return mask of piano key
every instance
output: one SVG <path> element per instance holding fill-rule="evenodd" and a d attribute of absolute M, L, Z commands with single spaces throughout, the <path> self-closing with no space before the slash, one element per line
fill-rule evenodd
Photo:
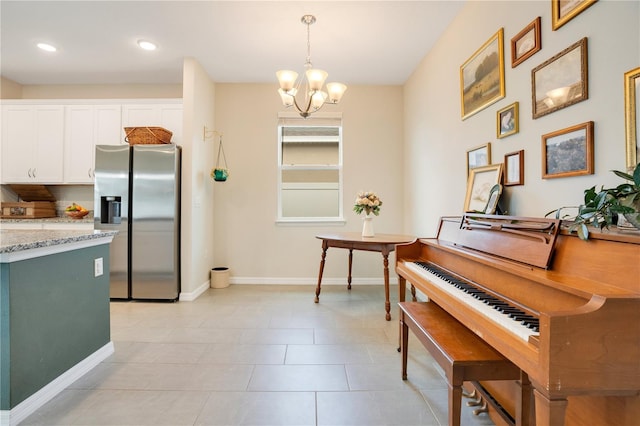
<path fill-rule="evenodd" d="M 422 262 L 405 262 L 406 266 L 427 279 L 435 285 L 449 294 L 472 308 L 476 311 L 517 336 L 523 340 L 528 342 L 530 336 L 539 336 L 539 324 L 536 318 L 511 305 L 488 294 L 470 284 L 448 274 L 433 265 Z M 490 299 L 495 299 L 488 303 L 480 298 L 483 294 Z M 521 319 L 510 318 L 509 315 L 520 315 Z"/>

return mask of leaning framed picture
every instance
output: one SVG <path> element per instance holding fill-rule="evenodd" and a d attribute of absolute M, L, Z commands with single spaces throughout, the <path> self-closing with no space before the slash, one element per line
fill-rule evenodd
<path fill-rule="evenodd" d="M 532 114 L 535 119 L 558 110 L 588 99 L 587 39 L 585 37 L 532 70 Z"/>
<path fill-rule="evenodd" d="M 541 17 L 538 17 L 511 39 L 511 50 L 512 68 L 514 68 L 540 50 L 541 50 Z"/>
<path fill-rule="evenodd" d="M 483 166 L 489 165 L 491 162 L 491 143 L 489 142 L 485 144 L 478 146 L 467 151 L 467 176 L 469 176 L 472 169 Z"/>
<path fill-rule="evenodd" d="M 593 174 L 594 164 L 594 142 L 593 138 L 594 130 L 594 122 L 590 121 L 549 133 L 542 136 L 542 178 L 544 179 L 575 176 Z"/>
<path fill-rule="evenodd" d="M 598 0 L 551 0 L 552 12 L 552 29 L 555 31 L 596 2 Z"/>
<path fill-rule="evenodd" d="M 501 138 L 518 133 L 519 129 L 519 103 L 516 102 L 498 111 L 496 115 L 497 121 L 496 127 L 497 131 L 497 138 Z"/>
<path fill-rule="evenodd" d="M 467 212 L 471 211 L 476 212 L 484 211 L 487 205 L 492 188 L 497 184 L 501 184 L 503 165 L 500 163 L 472 169 L 468 179 L 466 195 L 464 205 L 464 211 Z"/>
<path fill-rule="evenodd" d="M 469 117 L 497 101 L 505 96 L 503 33 L 502 27 L 472 55 L 460 68 L 461 114 L 463 120 Z"/>
<path fill-rule="evenodd" d="M 504 155 L 504 185 L 509 186 L 524 185 L 524 150 L 520 150 L 518 151 L 509 153 Z"/>

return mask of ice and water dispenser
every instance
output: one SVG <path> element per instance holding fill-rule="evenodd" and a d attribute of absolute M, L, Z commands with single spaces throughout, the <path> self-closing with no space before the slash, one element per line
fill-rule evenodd
<path fill-rule="evenodd" d="M 121 196 L 101 196 L 101 223 L 117 224 L 121 223 Z"/>

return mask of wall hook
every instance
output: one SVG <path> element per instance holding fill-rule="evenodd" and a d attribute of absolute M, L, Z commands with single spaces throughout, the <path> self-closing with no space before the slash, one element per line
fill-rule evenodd
<path fill-rule="evenodd" d="M 203 141 L 214 138 L 215 135 L 218 135 L 221 139 L 223 135 L 221 132 L 220 132 L 214 129 L 213 130 L 209 130 L 206 125 L 205 125 L 203 129 Z"/>

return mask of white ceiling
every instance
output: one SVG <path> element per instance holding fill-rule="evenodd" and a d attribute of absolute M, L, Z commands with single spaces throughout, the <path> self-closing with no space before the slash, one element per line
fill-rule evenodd
<path fill-rule="evenodd" d="M 55 1 L 1 0 L 0 5 L 0 68 L 2 76 L 23 84 L 178 84 L 182 82 L 183 57 L 195 57 L 215 82 L 259 83 L 276 82 L 275 71 L 279 69 L 302 71 L 307 52 L 306 27 L 299 21 L 303 14 L 314 14 L 318 20 L 311 28 L 311 56 L 314 66 L 329 71 L 329 81 L 340 81 L 348 84 L 402 85 L 461 8 L 465 1 L 238 1 Z M 141 51 L 135 43 L 139 38 L 155 42 L 160 47 L 154 52 Z M 34 45 L 39 42 L 47 42 L 59 47 L 56 53 L 43 52 Z"/>

